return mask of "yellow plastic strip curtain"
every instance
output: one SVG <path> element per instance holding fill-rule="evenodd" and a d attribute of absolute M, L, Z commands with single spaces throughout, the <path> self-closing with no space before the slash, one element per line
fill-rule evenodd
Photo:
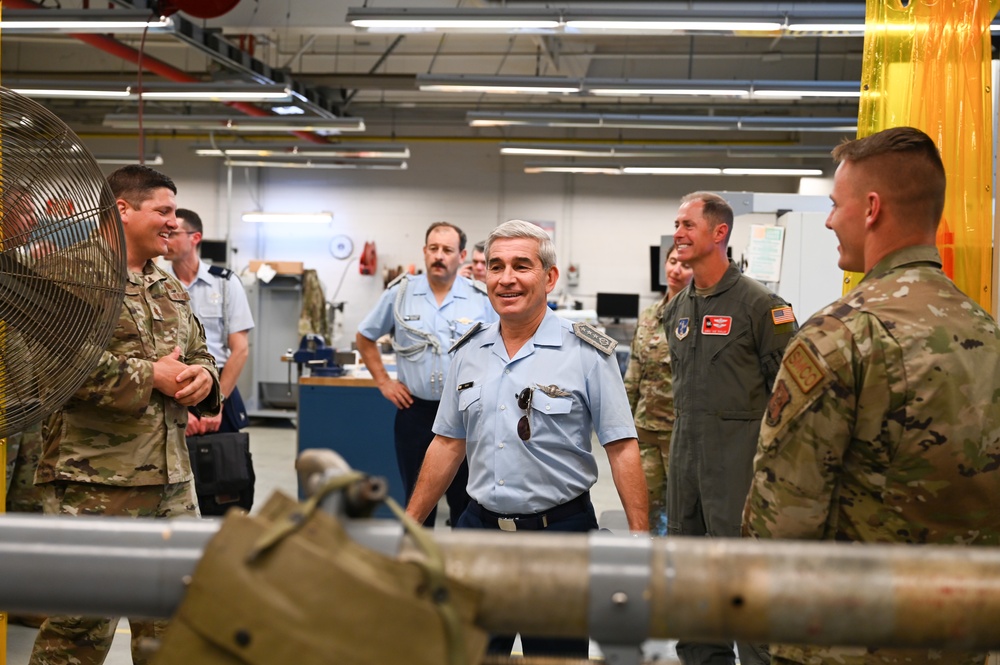
<path fill-rule="evenodd" d="M 1000 0 L 867 0 L 861 95 L 858 128 L 858 138 L 895 126 L 914 126 L 929 134 L 940 148 L 948 180 L 946 204 L 937 239 L 945 271 L 964 292 L 992 312 L 992 128 L 989 24 L 1000 6 Z M 847 276 L 845 292 L 856 286 L 862 275 L 852 273 Z"/>

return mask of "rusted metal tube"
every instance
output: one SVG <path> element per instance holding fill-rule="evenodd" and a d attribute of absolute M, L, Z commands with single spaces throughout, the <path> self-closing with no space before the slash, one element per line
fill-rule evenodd
<path fill-rule="evenodd" d="M 893 545 L 867 546 L 836 543 L 774 542 L 675 537 L 641 542 L 648 549 L 649 569 L 645 592 L 627 602 L 649 604 L 648 637 L 774 642 L 966 649 L 998 649 L 1000 640 L 1000 549 Z M 193 572 L 201 549 L 216 530 L 218 522 L 210 520 L 169 528 L 167 522 L 108 518 L 28 518 L 14 515 L 0 517 L 0 594 L 5 610 L 167 616 L 183 595 L 185 578 Z M 591 597 L 592 556 L 598 539 L 637 542 L 624 536 L 463 531 L 435 531 L 434 536 L 444 551 L 449 575 L 484 591 L 479 624 L 489 631 L 574 636 L 589 635 L 588 606 L 606 599 Z M 349 522 L 348 529 L 366 544 L 393 554 L 401 541 L 391 523 L 379 520 Z M 420 556 L 403 540 L 402 557 Z"/>

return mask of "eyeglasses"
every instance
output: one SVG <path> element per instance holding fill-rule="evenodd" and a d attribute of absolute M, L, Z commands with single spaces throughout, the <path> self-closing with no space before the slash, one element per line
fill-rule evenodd
<path fill-rule="evenodd" d="M 517 424 L 517 433 L 520 439 L 525 442 L 529 440 L 531 435 L 530 420 L 530 409 L 533 393 L 532 387 L 526 387 L 521 392 L 516 395 L 518 407 L 525 411 L 525 415 L 521 417 Z"/>
<path fill-rule="evenodd" d="M 198 232 L 186 231 L 172 231 L 167 234 L 169 239 L 172 239 L 180 235 L 191 235 Z"/>

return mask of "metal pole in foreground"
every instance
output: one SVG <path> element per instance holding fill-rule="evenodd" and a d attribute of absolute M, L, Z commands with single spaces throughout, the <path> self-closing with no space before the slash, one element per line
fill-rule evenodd
<path fill-rule="evenodd" d="M 775 542 L 695 538 L 638 539 L 600 534 L 515 534 L 462 531 L 434 533 L 446 557 L 449 575 L 484 591 L 479 622 L 487 631 L 576 636 L 591 635 L 604 624 L 623 625 L 621 613 L 648 617 L 635 629 L 650 638 L 743 639 L 756 641 L 995 650 L 1000 642 L 1000 549 L 895 545 L 865 546 L 835 543 Z M 177 606 L 204 547 L 220 525 L 217 520 L 141 520 L 114 518 L 74 518 L 9 515 L 0 517 L 0 600 L 8 611 L 168 617 Z M 400 543 L 398 525 L 378 520 L 356 520 L 348 526 L 358 541 L 391 551 Z M 403 555 L 416 556 L 404 539 Z"/>

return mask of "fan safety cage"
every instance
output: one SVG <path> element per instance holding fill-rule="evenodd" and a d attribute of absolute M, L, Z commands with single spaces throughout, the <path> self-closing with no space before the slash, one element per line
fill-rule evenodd
<path fill-rule="evenodd" d="M 97 163 L 72 130 L 40 104 L 0 86 L 0 436 L 5 437 L 39 423 L 71 397 L 97 365 L 115 327 L 122 305 L 126 272 L 124 234 L 114 198 Z"/>

